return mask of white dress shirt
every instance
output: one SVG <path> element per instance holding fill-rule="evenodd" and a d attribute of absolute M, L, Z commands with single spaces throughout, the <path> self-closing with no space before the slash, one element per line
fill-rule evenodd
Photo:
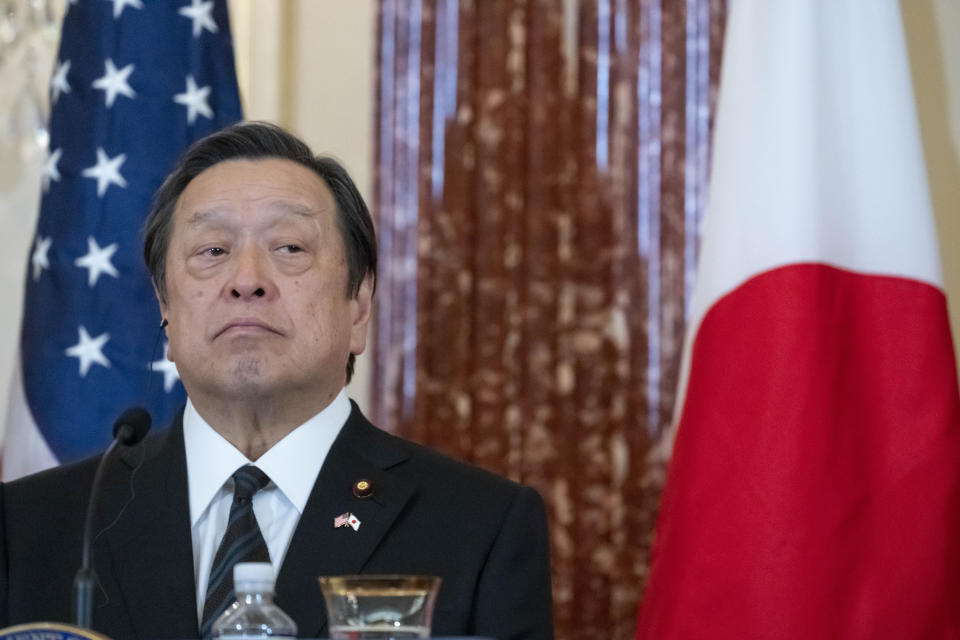
<path fill-rule="evenodd" d="M 293 534 L 330 447 L 350 414 L 351 407 L 344 388 L 326 408 L 290 433 L 255 461 L 250 460 L 218 433 L 201 417 L 188 398 L 183 418 L 195 577 L 197 588 L 198 621 L 201 620 L 209 575 L 215 555 L 225 532 L 233 496 L 232 474 L 241 466 L 255 463 L 272 481 L 253 497 L 253 509 L 268 548 L 274 571 L 278 573 Z"/>

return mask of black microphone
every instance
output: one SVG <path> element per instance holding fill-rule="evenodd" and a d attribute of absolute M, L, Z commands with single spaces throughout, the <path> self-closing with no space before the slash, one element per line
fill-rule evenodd
<path fill-rule="evenodd" d="M 114 438 L 122 445 L 127 446 L 132 446 L 140 442 L 147 434 L 151 426 L 151 418 L 148 412 L 144 409 L 140 407 L 133 407 L 126 410 L 122 413 L 114 424 L 113 429 Z"/>
<path fill-rule="evenodd" d="M 114 439 L 101 458 L 96 470 L 88 504 L 85 520 L 82 553 L 82 563 L 75 576 L 74 585 L 74 617 L 76 625 L 83 628 L 91 629 L 94 593 L 94 588 L 97 581 L 92 565 L 92 534 L 95 506 L 99 497 L 106 462 L 118 445 L 131 446 L 141 441 L 150 429 L 151 421 L 149 413 L 144 408 L 134 407 L 124 411 L 115 422 L 113 429 Z"/>

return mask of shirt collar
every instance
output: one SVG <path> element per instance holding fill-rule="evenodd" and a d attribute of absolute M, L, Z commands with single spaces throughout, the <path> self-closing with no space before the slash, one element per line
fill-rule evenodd
<path fill-rule="evenodd" d="M 352 410 L 344 388 L 333 401 L 319 413 L 292 431 L 259 458 L 255 463 L 302 514 L 320 469 L 333 442 Z M 198 413 L 188 398 L 183 417 L 183 424 L 191 518 L 191 527 L 195 525 L 216 495 L 239 466 L 254 463 L 212 428 Z"/>

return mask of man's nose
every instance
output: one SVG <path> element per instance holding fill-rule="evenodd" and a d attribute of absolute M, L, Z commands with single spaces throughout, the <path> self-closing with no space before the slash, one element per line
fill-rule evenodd
<path fill-rule="evenodd" d="M 234 267 L 228 287 L 230 296 L 234 298 L 262 298 L 270 296 L 274 290 L 274 285 L 270 275 L 267 257 L 256 247 L 240 247 L 235 252 Z"/>

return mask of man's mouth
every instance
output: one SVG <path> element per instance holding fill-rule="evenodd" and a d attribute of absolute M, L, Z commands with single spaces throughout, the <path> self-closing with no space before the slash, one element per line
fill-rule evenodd
<path fill-rule="evenodd" d="M 223 335 L 268 333 L 282 335 L 282 332 L 268 323 L 256 318 L 237 318 L 228 322 L 224 325 L 215 333 L 214 338 L 215 339 Z"/>

